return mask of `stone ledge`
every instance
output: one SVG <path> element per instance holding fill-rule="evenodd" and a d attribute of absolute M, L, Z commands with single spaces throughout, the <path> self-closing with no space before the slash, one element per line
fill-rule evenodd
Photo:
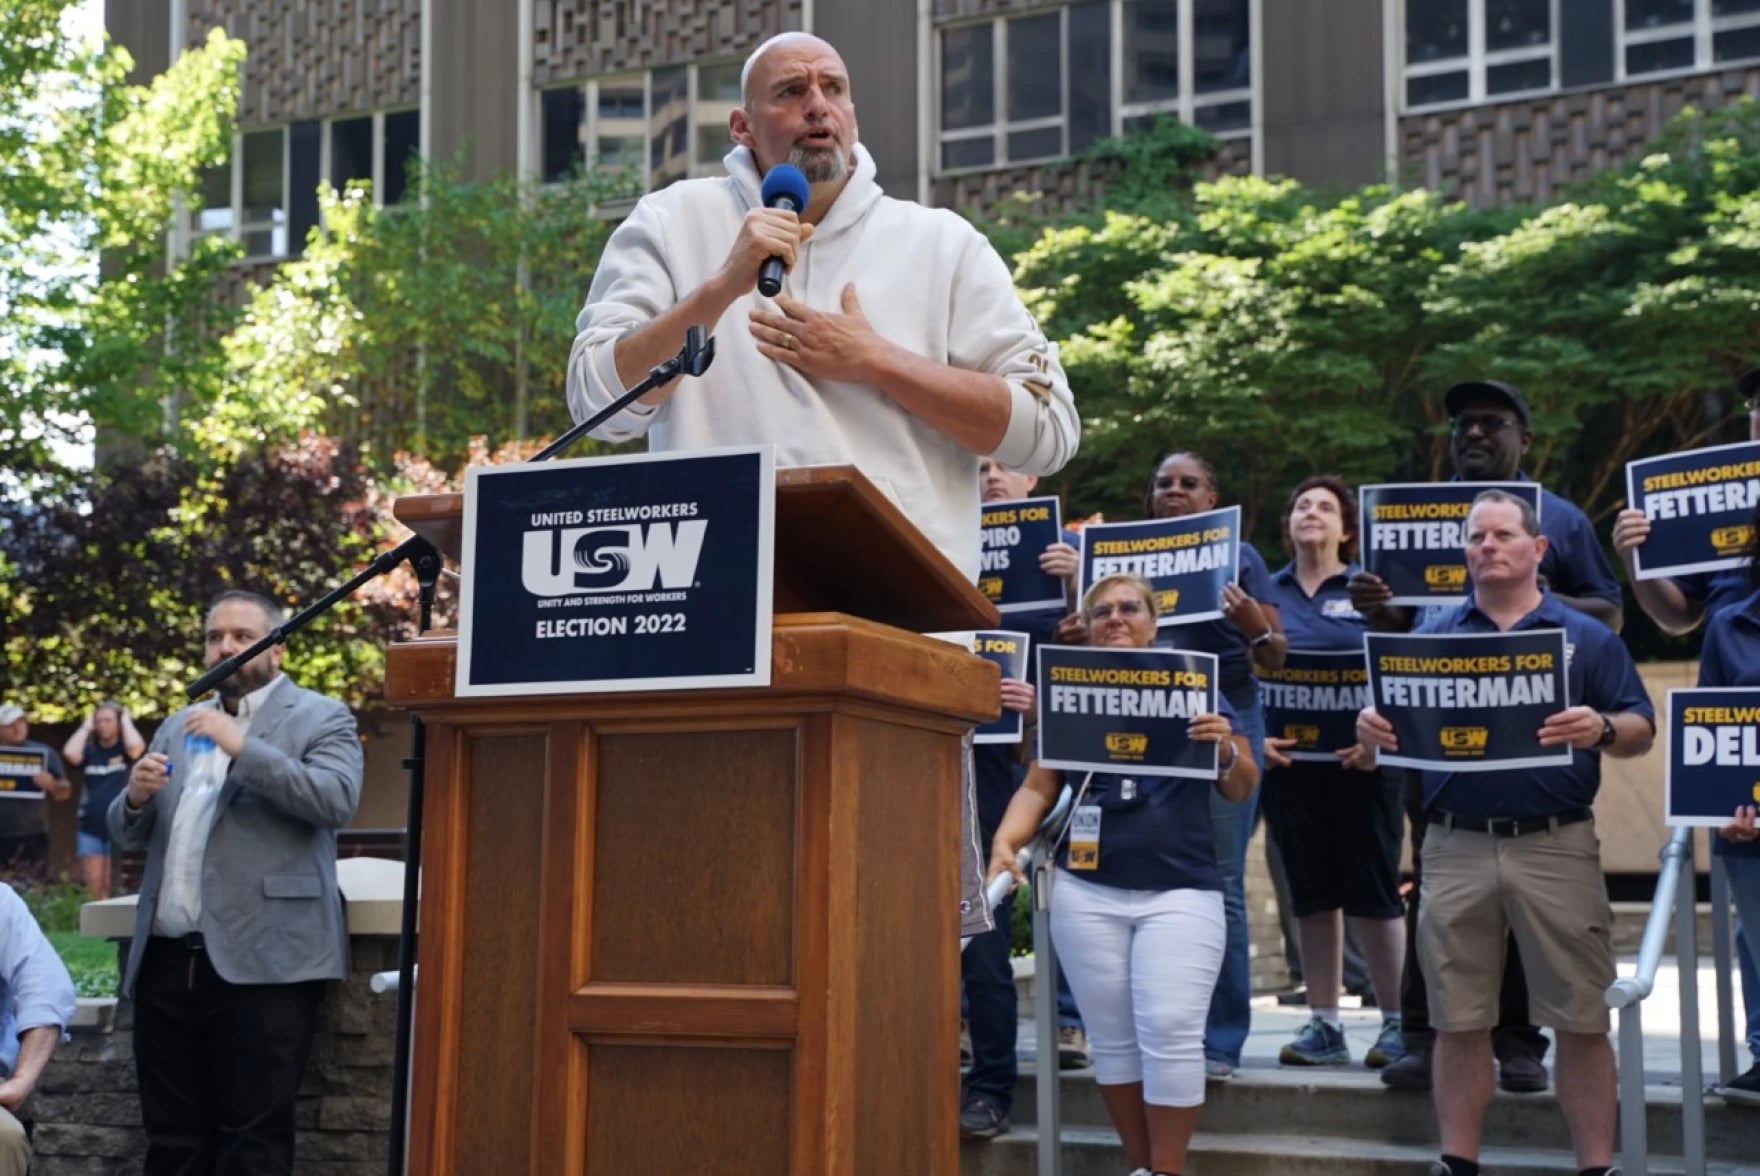
<path fill-rule="evenodd" d="M 404 866 L 401 862 L 369 857 L 354 857 L 339 860 L 337 864 L 338 881 L 345 900 L 348 933 L 352 936 L 369 935 L 399 936 L 401 930 Z M 134 935 L 137 896 L 132 895 L 84 904 L 81 909 L 80 931 L 82 935 L 95 938 L 128 939 Z"/>

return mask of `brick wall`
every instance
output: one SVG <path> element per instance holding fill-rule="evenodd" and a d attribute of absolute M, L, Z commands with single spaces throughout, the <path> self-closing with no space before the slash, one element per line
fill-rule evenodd
<path fill-rule="evenodd" d="M 802 27 L 801 0 L 526 0 L 534 5 L 533 74 L 537 86 L 625 70 L 710 58 L 743 57 L 770 35 Z"/>
<path fill-rule="evenodd" d="M 416 106 L 420 101 L 421 0 L 327 0 L 322 5 L 305 0 L 192 0 L 187 19 L 188 44 L 200 45 L 214 26 L 247 43 L 249 52 L 241 84 L 239 123 L 247 127 L 399 106 Z"/>
<path fill-rule="evenodd" d="M 1487 207 L 1512 201 L 1544 202 L 1554 197 L 1559 186 L 1639 157 L 1671 117 L 1690 105 L 1702 110 L 1723 107 L 1741 96 L 1760 97 L 1760 66 L 1692 76 L 1598 88 L 1495 105 L 1484 105 L 1404 117 L 1400 124 L 1400 151 L 1406 182 L 1456 193 L 1476 206 Z"/>
<path fill-rule="evenodd" d="M 347 981 L 330 987 L 322 1007 L 319 1031 L 299 1096 L 296 1176 L 367 1176 L 385 1171 L 394 1033 L 394 998 L 373 996 L 367 985 L 373 973 L 396 967 L 397 941 L 394 936 L 352 936 L 352 973 Z M 98 1003 L 94 1024 L 78 1026 L 56 1052 L 26 1111 L 35 1121 L 33 1176 L 134 1176 L 142 1171 L 144 1148 L 132 1047 L 132 1001 Z"/>

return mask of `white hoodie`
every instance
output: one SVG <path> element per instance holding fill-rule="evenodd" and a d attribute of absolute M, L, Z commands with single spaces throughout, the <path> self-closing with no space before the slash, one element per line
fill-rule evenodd
<path fill-rule="evenodd" d="M 883 196 L 871 157 L 857 145 L 855 172 L 799 255 L 783 289 L 792 297 L 818 310 L 840 311 L 843 285 L 853 282 L 864 313 L 880 336 L 919 355 L 962 369 L 992 373 L 1006 379 L 1013 395 L 1009 423 L 993 457 L 1004 466 L 1034 475 L 1057 472 L 1076 451 L 1080 428 L 1070 389 L 1055 352 L 1019 301 L 1006 266 L 980 233 L 957 214 Z M 701 380 L 681 379 L 665 404 L 624 410 L 595 433 L 616 442 L 647 434 L 651 450 L 681 450 L 774 442 L 779 466 L 853 464 L 869 477 L 961 572 L 974 581 L 979 567 L 977 456 L 900 407 L 875 386 L 817 379 L 760 355 L 747 323 L 750 309 L 775 305 L 755 291 L 735 303 L 712 329 L 717 349 L 713 365 Z M 658 316 L 715 274 L 723 264 L 748 211 L 761 206 L 760 177 L 749 149 L 737 147 L 726 156 L 727 178 L 683 181 L 643 198 L 607 244 L 578 324 L 568 374 L 568 400 L 577 422 L 611 403 L 622 391 L 612 355 L 616 339 Z"/>

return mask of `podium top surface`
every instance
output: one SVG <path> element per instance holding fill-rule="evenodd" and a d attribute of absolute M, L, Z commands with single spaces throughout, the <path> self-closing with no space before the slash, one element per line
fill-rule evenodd
<path fill-rule="evenodd" d="M 853 466 L 808 466 L 777 470 L 774 591 L 776 613 L 837 611 L 915 632 L 996 628 L 1000 620 L 995 609 L 876 486 Z M 457 564 L 463 545 L 463 493 L 400 496 L 394 507 L 395 516 Z"/>

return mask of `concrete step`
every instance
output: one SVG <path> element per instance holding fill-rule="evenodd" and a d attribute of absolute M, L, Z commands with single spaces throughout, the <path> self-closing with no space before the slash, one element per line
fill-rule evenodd
<path fill-rule="evenodd" d="M 1359 1066 L 1329 1070 L 1305 1070 L 1248 1064 L 1230 1082 L 1208 1086 L 1200 1130 L 1225 1136 L 1251 1136 L 1269 1124 L 1299 1137 L 1382 1143 L 1433 1150 L 1438 1138 L 1430 1095 L 1387 1089 L 1376 1073 Z M 1515 1150 L 1568 1151 L 1569 1138 L 1554 1094 L 1512 1095 L 1498 1091 L 1486 1116 L 1485 1137 L 1488 1145 Z M 1731 1106 L 1709 1096 L 1704 1103 L 1707 1153 L 1712 1160 L 1760 1162 L 1760 1108 Z M 1679 1156 L 1682 1151 L 1680 1086 L 1659 1084 L 1647 1088 L 1648 1149 L 1655 1156 Z M 1089 1070 L 1060 1074 L 1061 1118 L 1066 1128 L 1108 1128 L 1109 1121 Z M 1031 1065 L 1023 1066 L 1011 1117 L 1016 1126 L 1031 1127 L 1036 1119 L 1036 1073 Z"/>
<path fill-rule="evenodd" d="M 1186 1176 L 1271 1176 L 1297 1172 L 1307 1176 L 1415 1176 L 1436 1156 L 1435 1148 L 1418 1144 L 1374 1143 L 1298 1134 L 1272 1134 L 1262 1131 L 1236 1134 L 1201 1130 L 1194 1136 Z M 1035 1176 L 1038 1137 L 1030 1125 L 988 1142 L 964 1141 L 961 1150 L 961 1176 Z M 1065 1127 L 1059 1152 L 1062 1176 L 1123 1176 L 1129 1168 L 1114 1133 L 1100 1127 Z M 1480 1158 L 1487 1176 L 1556 1176 L 1577 1171 L 1569 1151 L 1488 1147 Z M 1760 1166 L 1712 1162 L 1706 1176 L 1755 1176 Z M 1648 1169 L 1656 1176 L 1685 1176 L 1679 1160 L 1652 1156 Z"/>

